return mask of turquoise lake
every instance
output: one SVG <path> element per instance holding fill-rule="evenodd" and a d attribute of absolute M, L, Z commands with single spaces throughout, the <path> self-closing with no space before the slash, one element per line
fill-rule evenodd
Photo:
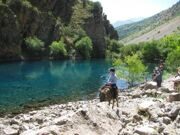
<path fill-rule="evenodd" d="M 18 108 L 18 107 L 29 103 L 33 101 L 39 101 L 56 98 L 56 99 L 65 100 L 66 102 L 70 101 L 81 100 L 85 100 L 99 96 L 98 95 L 98 91 L 99 87 L 103 85 L 107 80 L 108 70 L 111 66 L 111 62 L 103 60 L 83 60 L 75 61 L 67 60 L 65 61 L 41 61 L 25 62 L 3 63 L 0 64 L 0 111 L 7 108 Z M 118 82 L 118 87 L 124 88 L 128 85 L 124 81 L 120 80 Z"/>

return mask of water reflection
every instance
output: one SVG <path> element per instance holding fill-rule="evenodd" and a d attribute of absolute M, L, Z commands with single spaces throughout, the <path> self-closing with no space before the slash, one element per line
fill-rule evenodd
<path fill-rule="evenodd" d="M 22 62 L 5 64 L 1 64 L 0 67 L 0 106 L 18 106 L 22 104 L 28 103 L 30 101 L 34 101 L 41 100 L 53 97 L 66 98 L 66 99 L 74 97 L 78 97 L 83 99 L 84 97 L 97 91 L 98 88 L 103 84 L 105 80 L 101 79 L 100 77 L 105 74 L 110 65 L 110 63 L 103 60 L 83 61 L 72 61 L 51 61 L 29 62 Z"/>

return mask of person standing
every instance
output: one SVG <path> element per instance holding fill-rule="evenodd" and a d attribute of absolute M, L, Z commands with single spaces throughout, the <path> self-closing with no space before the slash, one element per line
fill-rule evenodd
<path fill-rule="evenodd" d="M 163 68 L 161 67 L 157 67 L 155 68 L 155 72 L 153 78 L 153 79 L 157 84 L 158 89 L 160 87 L 161 87 L 162 80 L 163 72 Z"/>

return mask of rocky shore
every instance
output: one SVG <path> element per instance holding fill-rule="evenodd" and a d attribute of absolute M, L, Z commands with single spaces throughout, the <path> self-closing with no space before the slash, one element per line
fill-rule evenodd
<path fill-rule="evenodd" d="M 171 79 L 164 81 L 162 88 L 156 89 L 152 88 L 143 89 L 139 87 L 133 88 L 129 90 L 119 93 L 119 107 L 112 108 L 112 106 L 109 106 L 107 102 L 99 102 L 99 99 L 89 100 L 91 101 L 86 101 L 70 102 L 66 104 L 56 105 L 44 107 L 40 110 L 34 111 L 24 114 L 20 114 L 16 116 L 10 117 L 0 118 L 0 135 L 176 135 L 180 134 L 180 101 L 169 101 L 168 98 L 170 95 L 174 95 L 173 84 L 172 80 Z"/>

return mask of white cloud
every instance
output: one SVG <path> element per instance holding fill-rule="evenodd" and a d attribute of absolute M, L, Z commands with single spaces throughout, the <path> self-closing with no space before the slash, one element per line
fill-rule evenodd
<path fill-rule="evenodd" d="M 178 1 L 179 0 L 91 0 L 93 1 L 97 1 L 101 2 L 104 11 L 108 18 L 112 23 L 119 20 L 125 20 L 133 18 L 144 17 L 148 17 L 153 15 L 161 11 L 170 7 Z"/>

